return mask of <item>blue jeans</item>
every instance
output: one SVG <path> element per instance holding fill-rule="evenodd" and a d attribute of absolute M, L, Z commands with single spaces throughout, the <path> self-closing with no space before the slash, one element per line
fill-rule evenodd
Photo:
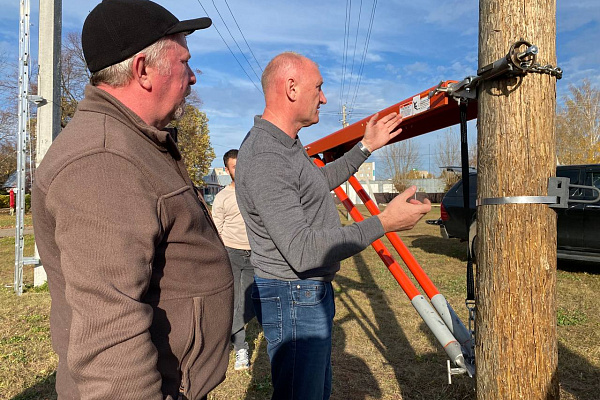
<path fill-rule="evenodd" d="M 256 276 L 252 291 L 252 298 L 257 318 L 263 329 L 271 365 L 271 373 L 274 390 L 272 400 L 326 400 L 330 398 L 332 377 L 331 366 L 332 328 L 335 308 L 332 285 L 328 282 L 308 280 L 284 281 L 260 278 Z"/>

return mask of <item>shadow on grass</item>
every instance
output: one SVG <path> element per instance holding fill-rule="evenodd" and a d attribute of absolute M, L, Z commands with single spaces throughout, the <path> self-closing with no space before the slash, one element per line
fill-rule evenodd
<path fill-rule="evenodd" d="M 56 376 L 56 371 L 46 377 L 41 379 L 33 386 L 25 390 L 19 394 L 11 398 L 11 400 L 57 400 L 57 395 L 55 390 Z"/>
<path fill-rule="evenodd" d="M 467 245 L 466 241 L 461 241 L 455 238 L 451 239 L 445 239 L 440 237 L 427 235 L 422 235 L 412 241 L 412 247 L 420 249 L 427 253 L 441 255 L 458 259 L 464 261 L 467 259 Z"/>
<path fill-rule="evenodd" d="M 335 323 L 334 330 L 334 338 L 341 337 L 342 347 L 336 341 L 333 349 L 334 371 L 333 392 L 332 399 L 354 399 L 381 398 L 382 391 L 367 366 L 361 359 L 359 363 L 353 362 L 357 371 L 348 371 L 346 355 L 343 351 L 344 335 L 342 325 L 350 321 L 358 324 L 370 342 L 385 359 L 385 363 L 392 367 L 403 400 L 427 399 L 431 398 L 453 400 L 475 400 L 474 380 L 466 377 L 448 386 L 446 378 L 446 354 L 429 329 L 423 322 L 423 330 L 436 350 L 427 354 L 417 354 L 411 345 L 398 319 L 396 311 L 388 298 L 378 286 L 365 259 L 360 254 L 353 257 L 360 279 L 357 281 L 338 275 L 335 280 L 345 295 L 337 297 L 337 301 L 345 306 L 349 314 Z M 375 320 L 368 316 L 372 313 L 361 308 L 360 303 L 347 294 L 347 289 L 353 289 L 367 294 L 371 300 L 370 305 Z M 335 379 L 337 371 L 343 373 L 344 380 Z M 412 318 L 419 318 L 416 312 Z"/>
<path fill-rule="evenodd" d="M 257 354 L 256 358 L 253 362 L 251 368 L 251 379 L 244 400 L 261 400 L 271 398 L 273 390 L 271 381 L 270 364 L 267 352 L 267 341 L 263 338 L 259 339 L 261 328 L 255 317 L 248 324 L 246 330 L 247 339 L 249 344 L 249 354 Z"/>
<path fill-rule="evenodd" d="M 558 346 L 559 356 L 559 377 L 562 390 L 571 394 L 577 399 L 597 399 L 600 392 L 600 368 L 593 365 L 587 360 L 569 349 L 559 342 Z"/>
<path fill-rule="evenodd" d="M 561 390 L 570 394 L 576 399 L 595 399 L 599 397 L 597 395 L 600 391 L 600 368 L 593 365 L 583 357 L 569 349 L 560 342 L 558 344 L 559 357 L 558 360 L 558 373 Z M 453 377 L 453 384 L 447 388 L 456 388 L 459 386 L 469 385 L 469 379 L 466 375 Z M 425 323 L 421 323 L 420 329 L 426 336 L 433 346 L 439 346 L 435 338 Z M 438 364 L 445 358 L 445 353 L 439 350 L 437 355 L 431 355 L 430 360 L 426 360 L 420 359 L 419 362 L 430 362 L 436 359 Z M 463 391 L 463 396 L 459 397 L 460 393 L 456 392 L 457 398 L 468 399 L 472 397 L 465 397 L 465 392 Z M 432 371 L 439 368 L 432 364 Z M 549 399 L 557 398 L 552 395 Z M 475 399 L 475 392 L 473 392 L 473 399 Z M 475 385 L 474 379 L 472 384 Z"/>
<path fill-rule="evenodd" d="M 570 272 L 582 272 L 595 275 L 600 274 L 600 262 L 595 263 L 591 262 L 577 261 L 570 260 L 558 259 L 557 268 L 563 271 Z"/>
<path fill-rule="evenodd" d="M 362 255 L 358 254 L 353 257 L 360 279 L 356 281 L 340 275 L 336 276 L 335 281 L 339 286 L 344 296 L 337 296 L 337 302 L 343 305 L 348 310 L 348 315 L 337 321 L 334 327 L 334 343 L 332 358 L 334 378 L 332 398 L 350 398 L 355 399 L 380 398 L 382 393 L 377 381 L 364 361 L 344 352 L 345 336 L 343 325 L 347 322 L 353 322 L 358 324 L 367 338 L 393 369 L 395 377 L 404 392 L 404 388 L 402 384 L 403 378 L 410 368 L 408 360 L 415 358 L 415 353 L 396 318 L 396 314 L 387 301 L 378 302 L 376 306 L 372 304 L 373 313 L 375 322 L 367 315 L 372 313 L 362 309 L 358 301 L 354 300 L 348 293 L 348 288 L 369 294 L 374 291 L 379 291 L 377 284 L 369 268 Z M 345 379 L 335 379 L 336 375 Z"/>
<path fill-rule="evenodd" d="M 426 235 L 428 236 L 420 236 L 412 241 L 411 247 L 419 248 L 427 253 L 442 255 L 458 259 L 466 262 L 467 256 L 467 243 L 456 238 L 446 239 L 439 237 Z M 557 259 L 557 265 L 558 269 L 568 272 L 582 272 L 592 274 L 600 274 L 600 262 L 580 261 L 561 259 Z"/>

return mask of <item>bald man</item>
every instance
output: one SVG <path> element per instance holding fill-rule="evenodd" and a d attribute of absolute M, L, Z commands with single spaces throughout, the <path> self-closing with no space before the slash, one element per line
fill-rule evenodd
<path fill-rule="evenodd" d="M 331 282 L 340 267 L 340 261 L 358 253 L 387 232 L 410 229 L 432 208 L 429 201 L 406 200 L 414 195 L 416 188 L 412 187 L 394 199 L 382 213 L 358 223 L 342 227 L 330 191 L 348 179 L 370 155 L 400 133 L 401 117 L 394 113 L 379 119 L 377 114 L 372 117 L 366 127 L 363 139 L 342 157 L 320 169 L 309 158 L 298 136 L 300 129 L 318 123 L 320 105 L 328 102 L 322 90 L 323 80 L 316 63 L 296 53 L 286 52 L 275 57 L 264 70 L 262 82 L 266 105 L 262 116 L 255 117 L 254 125 L 244 140 L 238 154 L 236 191 L 239 207 L 247 226 L 255 274 L 252 296 L 257 317 L 263 328 L 270 360 L 274 391 L 272 399 L 329 399 L 331 390 L 331 335 L 335 308 Z"/>

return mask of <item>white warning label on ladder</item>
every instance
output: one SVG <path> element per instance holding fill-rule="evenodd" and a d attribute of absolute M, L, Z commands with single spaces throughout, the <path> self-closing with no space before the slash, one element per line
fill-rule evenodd
<path fill-rule="evenodd" d="M 423 97 L 425 98 L 420 98 L 420 95 L 416 95 L 418 96 L 413 97 L 412 102 L 400 108 L 399 112 L 403 118 L 418 114 L 427 110 L 430 108 L 430 100 L 428 96 Z"/>

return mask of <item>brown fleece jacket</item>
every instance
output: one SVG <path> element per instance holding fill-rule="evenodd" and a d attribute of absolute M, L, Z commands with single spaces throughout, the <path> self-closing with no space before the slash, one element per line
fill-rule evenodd
<path fill-rule="evenodd" d="M 232 275 L 226 252 L 205 206 L 196 194 L 171 134 L 149 126 L 124 105 L 103 90 L 88 86 L 76 114 L 52 145 L 36 172 L 32 201 L 35 237 L 47 275 L 52 299 L 51 326 L 53 345 L 59 357 L 56 388 L 60 399 L 177 399 L 180 390 L 186 399 L 199 399 L 222 381 L 227 367 L 233 296 Z"/>

